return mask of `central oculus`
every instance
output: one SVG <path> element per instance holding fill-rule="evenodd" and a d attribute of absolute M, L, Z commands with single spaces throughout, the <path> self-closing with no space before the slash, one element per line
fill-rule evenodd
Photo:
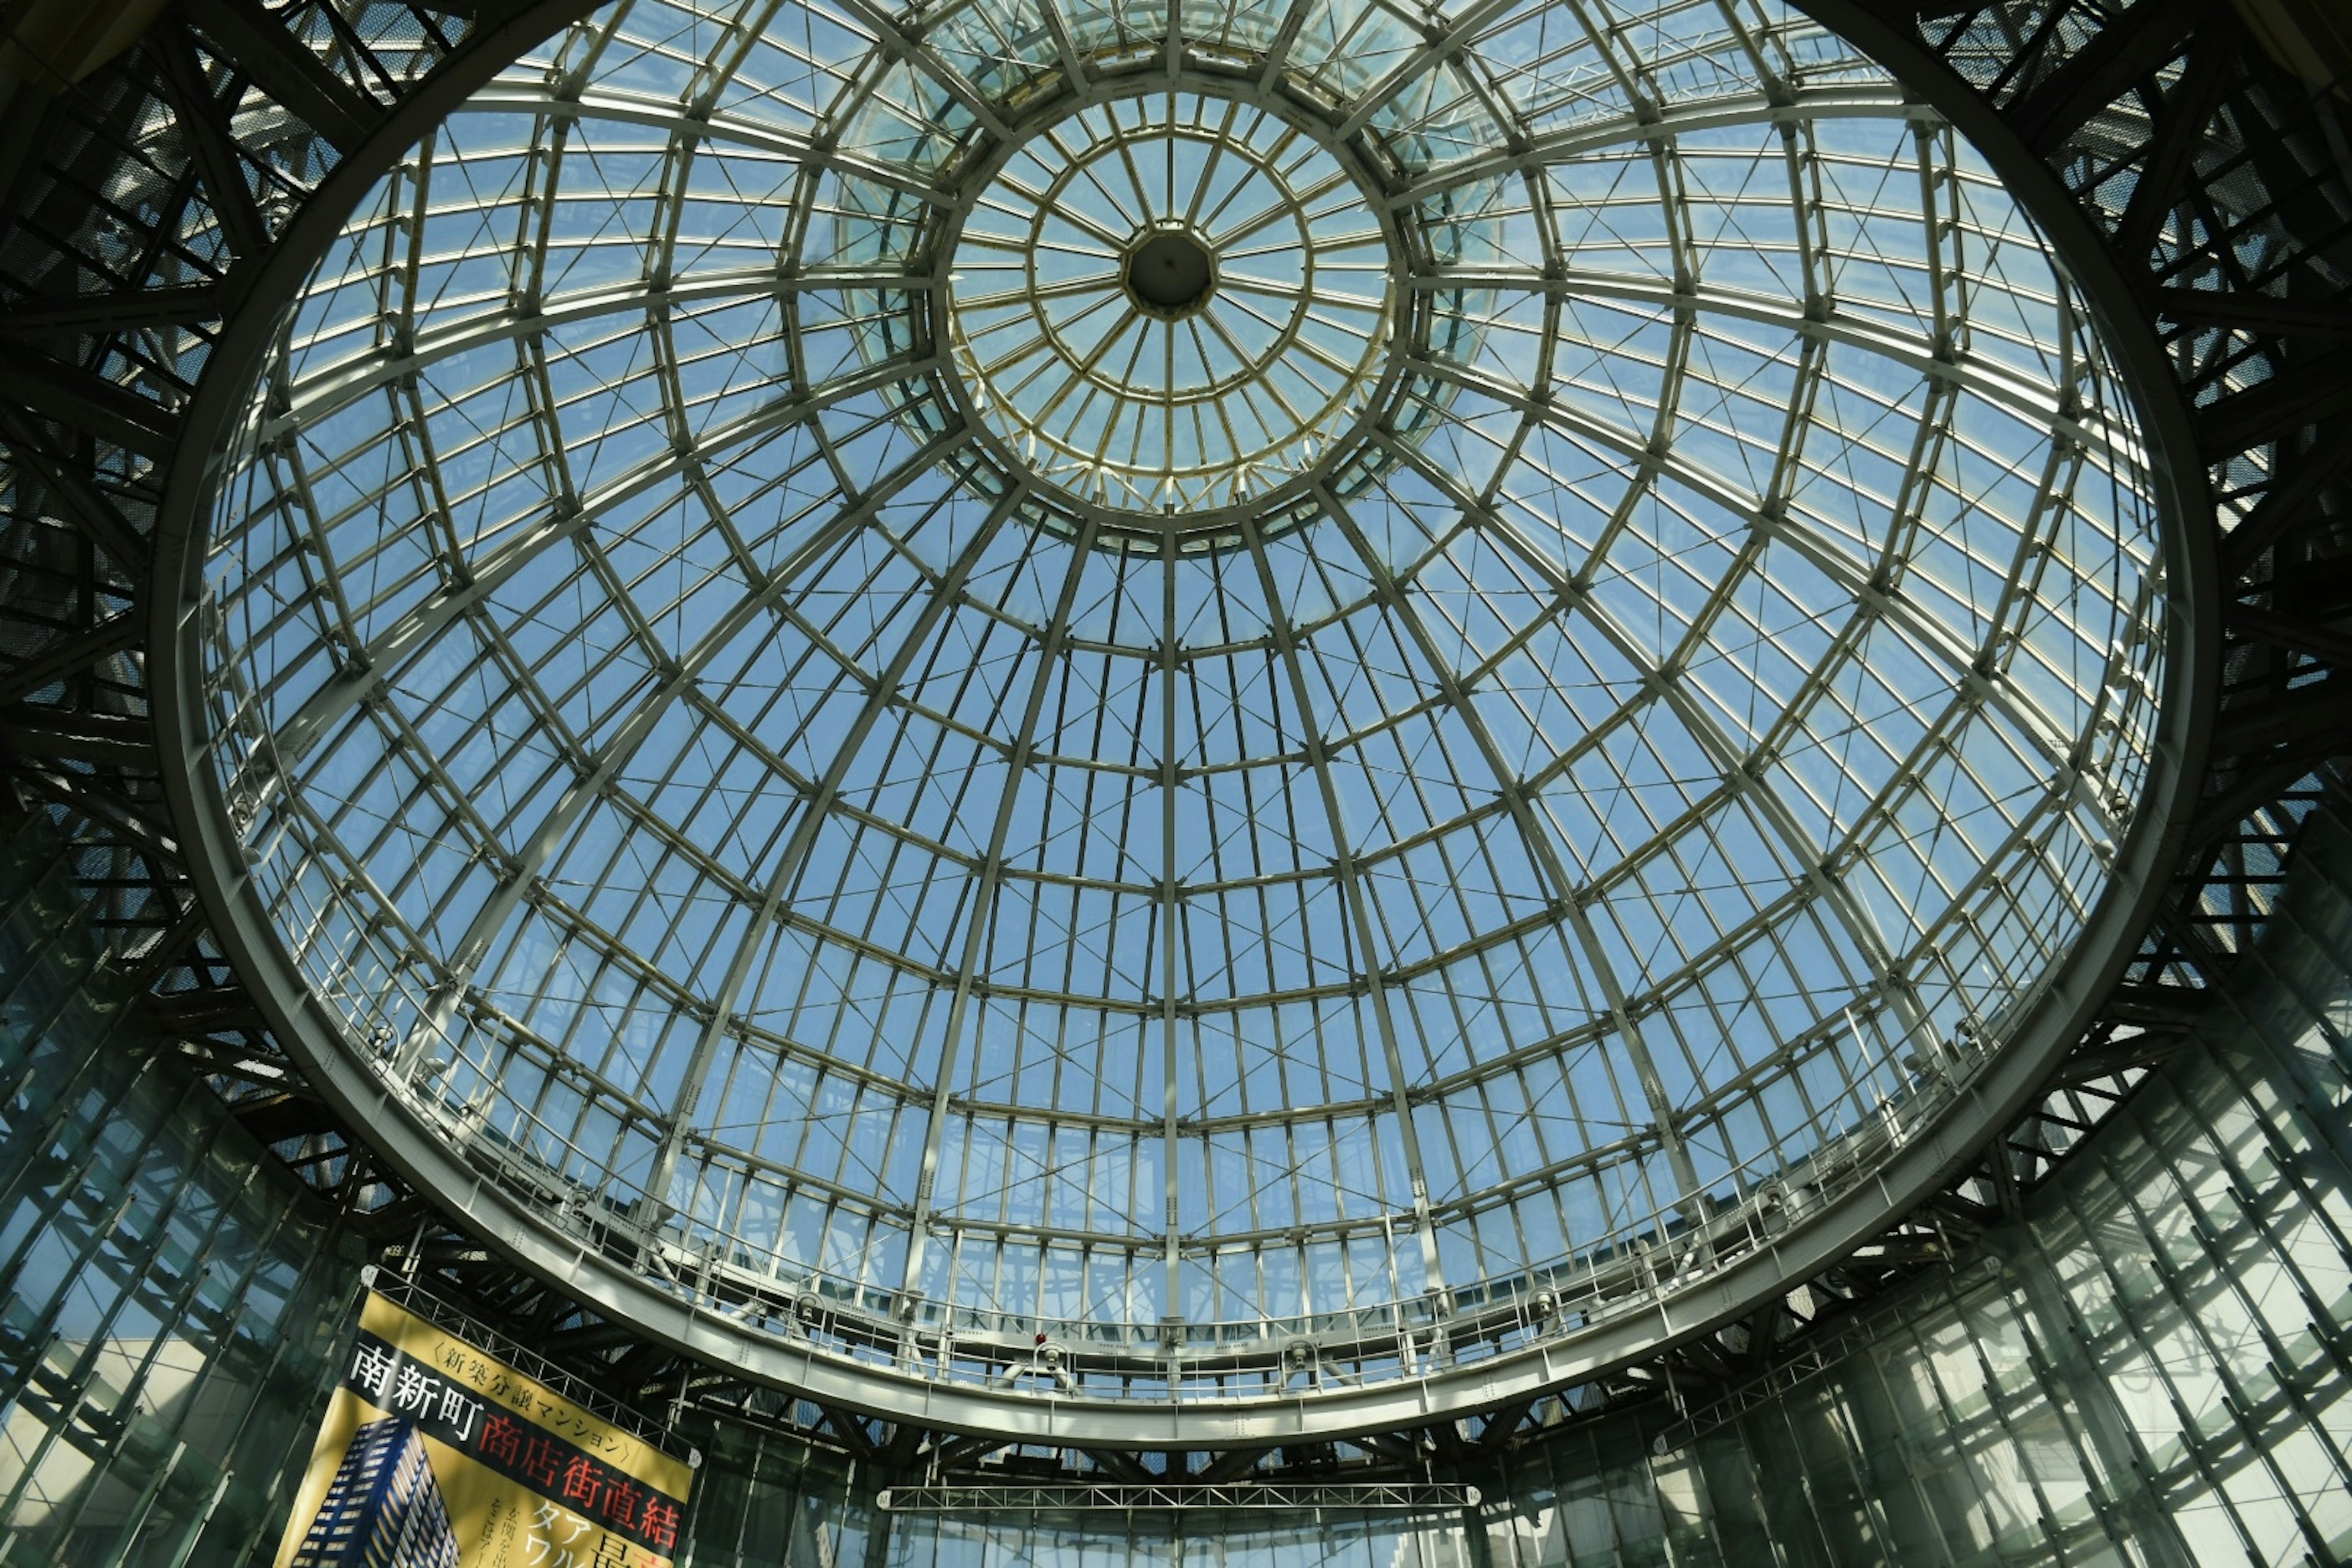
<path fill-rule="evenodd" d="M 1129 253 L 1125 274 L 1126 288 L 1137 306 L 1146 313 L 1171 321 L 1181 321 L 1206 304 L 1216 287 L 1216 261 L 1204 243 L 1188 232 L 1168 231 L 1148 234 Z"/>
<path fill-rule="evenodd" d="M 950 241 L 950 336 L 963 398 L 1009 468 L 1115 536 L 1229 528 L 1234 511 L 1312 482 L 1340 458 L 1382 384 L 1402 273 L 1392 234 L 1350 153 L 1277 109 L 1239 101 L 1207 82 L 1095 101 L 1043 122 L 996 163 Z"/>

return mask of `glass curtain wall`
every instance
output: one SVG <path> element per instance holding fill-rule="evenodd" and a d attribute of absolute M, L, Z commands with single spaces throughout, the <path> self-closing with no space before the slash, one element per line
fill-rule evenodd
<path fill-rule="evenodd" d="M 243 1565 L 273 1550 L 348 1330 L 361 1257 L 357 1241 L 315 1215 L 288 1173 L 183 1068 L 141 1042 L 128 1008 L 129 984 L 105 963 L 67 888 L 65 852 L 49 835 L 0 830 L 0 1565 Z"/>

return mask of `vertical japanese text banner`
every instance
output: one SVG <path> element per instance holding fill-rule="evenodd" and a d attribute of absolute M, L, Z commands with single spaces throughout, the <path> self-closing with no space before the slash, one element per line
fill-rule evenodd
<path fill-rule="evenodd" d="M 278 1568 L 671 1568 L 691 1478 L 689 1466 L 383 1297 L 370 1293 L 362 1308 L 359 1333 L 328 1410 L 277 1562 Z"/>

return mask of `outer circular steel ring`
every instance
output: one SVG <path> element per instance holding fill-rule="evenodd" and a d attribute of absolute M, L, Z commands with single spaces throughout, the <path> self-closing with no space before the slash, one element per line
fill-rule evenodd
<path fill-rule="evenodd" d="M 2211 510 L 2176 384 L 2100 237 L 2050 172 L 1962 82 L 1895 32 L 1843 0 L 1804 1 L 1927 97 L 2009 180 L 2090 300 L 2128 379 L 2153 454 L 2168 584 L 2167 666 L 2153 787 L 2116 858 L 2114 878 L 2077 943 L 2004 1047 L 1931 1131 L 1895 1152 L 1865 1183 L 1821 1205 L 1769 1245 L 1686 1285 L 1666 1284 L 1646 1302 L 1506 1355 L 1382 1383 L 1256 1398 L 1154 1403 L 1012 1392 L 936 1382 L 751 1331 L 563 1234 L 463 1161 L 360 1063 L 337 1018 L 308 991 L 251 884 L 225 800 L 198 752 L 202 520 L 218 473 L 218 442 L 250 395 L 249 382 L 284 308 L 373 182 L 437 121 L 529 45 L 588 10 L 579 0 L 551 0 L 467 40 L 330 176 L 288 227 L 220 337 L 190 407 L 158 515 L 148 658 L 163 790 L 183 832 L 191 875 L 221 942 L 275 1032 L 322 1094 L 398 1169 L 504 1256 L 660 1342 L 742 1375 L 885 1417 L 1023 1440 L 1097 1447 L 1227 1447 L 1412 1426 L 1512 1402 L 1637 1361 L 1723 1322 L 1835 1261 L 1959 1170 L 2041 1088 L 2104 998 L 2145 928 L 2179 853 L 2211 727 L 2220 616 Z"/>

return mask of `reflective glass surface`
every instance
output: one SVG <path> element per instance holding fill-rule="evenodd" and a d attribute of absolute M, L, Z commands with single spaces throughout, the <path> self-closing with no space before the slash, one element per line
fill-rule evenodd
<path fill-rule="evenodd" d="M 1129 1327 L 1302 1319 L 1529 1282 L 1866 1175 L 1874 1152 L 1926 1127 L 2029 1010 L 2097 908 L 2153 765 L 2166 592 L 2144 455 L 2082 300 L 1984 162 L 1850 47 L 1778 5 L 1476 3 L 1424 12 L 1351 0 L 1162 9 L 1070 0 L 960 0 L 904 14 L 843 0 L 713 8 L 612 5 L 504 72 L 379 183 L 288 311 L 212 516 L 202 605 L 209 761 L 287 952 L 358 1055 L 436 1131 L 559 1217 L 588 1207 L 788 1291 L 816 1282 L 921 1324 L 963 1310 Z"/>
<path fill-rule="evenodd" d="M 42 816 L 18 817 L 0 852 L 0 1563 L 53 1564 L 246 1564 L 276 1551 L 299 1476 L 336 1377 L 366 1247 L 354 1229 L 318 1203 L 183 1057 L 142 1030 L 139 992 L 108 951 L 73 879 L 89 861 Z"/>

